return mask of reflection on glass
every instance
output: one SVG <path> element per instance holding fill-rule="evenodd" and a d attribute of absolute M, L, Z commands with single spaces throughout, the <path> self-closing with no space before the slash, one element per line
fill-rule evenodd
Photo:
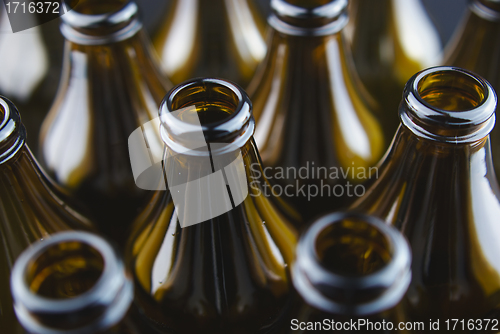
<path fill-rule="evenodd" d="M 92 1 L 80 1 L 75 9 L 62 16 L 61 30 L 66 39 L 64 72 L 62 76 L 57 97 L 42 127 L 40 141 L 40 153 L 44 164 L 57 181 L 88 206 L 98 221 L 100 229 L 120 242 L 124 240 L 128 225 L 138 213 L 139 208 L 144 204 L 146 193 L 135 185 L 129 159 L 128 138 L 133 131 L 157 116 L 158 106 L 171 84 L 162 76 L 158 66 L 151 54 L 151 45 L 137 17 L 137 6 L 134 2 L 113 0 L 108 0 L 97 5 Z M 154 136 L 149 136 L 151 149 L 163 150 L 158 127 Z M 92 23 L 92 14 L 104 13 L 97 22 Z"/>
<path fill-rule="evenodd" d="M 254 73 L 257 66 L 265 56 L 266 46 L 264 39 L 265 20 L 257 9 L 254 0 L 214 0 L 210 1 L 194 0 L 172 0 L 165 20 L 153 38 L 156 49 L 160 55 L 167 75 L 176 84 L 195 77 L 221 77 L 235 82 L 245 87 Z"/>
<path fill-rule="evenodd" d="M 277 197 L 268 197 L 263 194 L 262 184 L 266 182 L 256 147 L 252 137 L 254 126 L 249 101 L 244 92 L 226 81 L 210 79 L 201 79 L 184 84 L 177 92 L 170 92 L 162 106 L 162 112 L 169 113 L 183 107 L 196 106 L 179 113 L 179 117 L 162 117 L 162 136 L 166 144 L 164 164 L 166 179 L 175 180 L 184 188 L 186 203 L 181 203 L 172 193 L 176 188 L 156 193 L 147 207 L 137 218 L 127 248 L 127 260 L 136 280 L 137 302 L 143 313 L 161 331 L 166 333 L 170 330 L 185 333 L 266 333 L 277 326 L 289 307 L 291 286 L 288 267 L 292 260 L 297 237 L 294 225 L 300 219 L 292 208 L 288 207 Z M 183 225 L 181 214 L 192 218 L 204 214 L 202 208 L 221 202 L 225 190 L 229 191 L 230 207 L 227 211 L 211 219 L 187 226 Z M 235 162 L 239 167 L 234 172 L 246 176 L 245 190 L 247 194 L 240 204 L 232 182 L 236 176 L 226 168 Z M 191 131 L 194 109 L 203 128 L 205 145 L 210 146 L 210 151 L 189 146 L 198 140 Z M 207 189 L 191 183 L 201 182 L 224 169 L 227 182 L 219 182 L 227 189 L 220 189 L 220 194 L 214 194 L 217 184 Z M 219 150 L 230 145 L 238 150 L 224 153 Z M 214 163 L 207 169 L 206 158 Z M 168 132 L 175 125 L 174 132 Z M 225 162 L 219 166 L 222 157 Z"/>
<path fill-rule="evenodd" d="M 401 93 L 407 80 L 415 73 L 425 68 L 440 64 L 442 48 L 438 33 L 430 19 L 421 0 L 351 0 L 352 17 L 346 30 L 346 36 L 351 46 L 355 67 L 363 84 L 380 106 L 380 116 L 384 130 L 387 146 L 390 142 L 399 124 L 396 110 L 401 99 Z"/>
<path fill-rule="evenodd" d="M 290 1 L 278 0 L 272 2 L 274 13 L 270 18 L 272 28 L 268 55 L 250 85 L 248 90 L 252 99 L 257 126 L 255 138 L 271 183 L 276 186 L 275 190 L 285 193 L 284 188 L 289 191 L 281 197 L 291 202 L 308 217 L 343 206 L 354 197 L 352 188 L 366 179 L 360 173 L 374 166 L 381 156 L 384 148 L 383 132 L 373 112 L 372 106 L 360 87 L 355 75 L 348 65 L 351 60 L 347 47 L 340 33 L 347 22 L 347 2 L 326 1 L 311 7 L 294 7 Z"/>
<path fill-rule="evenodd" d="M 500 264 L 498 255 L 500 251 L 498 219 L 500 212 L 499 188 L 494 176 L 488 135 L 495 123 L 496 96 L 490 85 L 473 74 L 452 67 L 439 67 L 426 70 L 414 76 L 407 84 L 400 114 L 402 123 L 386 156 L 379 169 L 379 179 L 375 179 L 367 186 L 366 195 L 354 204 L 354 208 L 381 217 L 402 231 L 412 245 L 413 261 L 412 268 L 413 276 L 406 300 L 408 315 L 424 322 L 430 318 L 448 319 L 455 318 L 498 318 L 500 301 Z"/>

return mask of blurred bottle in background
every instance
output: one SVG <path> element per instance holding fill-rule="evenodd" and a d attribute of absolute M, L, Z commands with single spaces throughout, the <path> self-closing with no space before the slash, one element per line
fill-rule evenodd
<path fill-rule="evenodd" d="M 69 205 L 66 195 L 47 178 L 26 144 L 26 132 L 16 108 L 9 100 L 0 97 L 0 226 L 0 302 L 0 328 L 7 333 L 24 333 L 21 329 L 13 312 L 11 296 L 9 292 L 9 276 L 11 268 L 15 260 L 22 251 L 33 242 L 45 239 L 55 232 L 74 229 L 92 230 L 95 226 L 73 207 Z"/>
<path fill-rule="evenodd" d="M 231 1 L 219 0 L 206 1 L 202 0 L 171 0 L 165 12 L 161 25 L 154 34 L 153 39 L 155 47 L 161 58 L 164 70 L 174 84 L 178 84 L 188 79 L 198 77 L 218 77 L 233 81 L 246 88 L 257 66 L 265 57 L 266 47 L 264 37 L 266 26 L 265 16 L 253 0 L 235 0 Z"/>
<path fill-rule="evenodd" d="M 401 94 L 405 84 L 414 73 L 428 67 L 441 64 L 442 48 L 440 37 L 421 0 L 352 0 L 352 12 L 351 19 L 346 30 L 346 36 L 351 46 L 354 65 L 363 84 L 380 107 L 378 115 L 384 130 L 387 148 L 399 124 L 398 116 L 396 111 L 401 99 Z"/>
<path fill-rule="evenodd" d="M 157 60 L 152 53 L 152 47 L 139 19 L 137 5 L 132 1 L 107 0 L 103 1 L 80 0 L 75 8 L 62 16 L 61 31 L 66 38 L 64 68 L 56 100 L 43 124 L 40 139 L 40 150 L 41 160 L 55 180 L 88 206 L 98 222 L 99 228 L 115 240 L 121 241 L 125 239 L 128 225 L 148 198 L 148 194 L 136 186 L 132 173 L 129 157 L 128 138 L 134 130 L 157 116 L 159 104 L 172 84 L 162 76 Z M 155 133 L 148 144 L 152 151 L 162 152 L 163 148 L 158 129 L 153 129 Z"/>

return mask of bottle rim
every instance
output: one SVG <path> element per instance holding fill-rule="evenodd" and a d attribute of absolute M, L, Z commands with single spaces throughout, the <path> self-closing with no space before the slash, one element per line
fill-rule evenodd
<path fill-rule="evenodd" d="M 26 132 L 24 126 L 21 122 L 20 114 L 14 104 L 6 98 L 0 95 L 0 115 L 1 119 L 0 124 L 0 164 L 5 163 L 15 156 L 18 151 L 24 146 L 26 138 Z"/>
<path fill-rule="evenodd" d="M 303 7 L 291 4 L 284 0 L 271 0 L 271 7 L 273 12 L 269 17 L 268 21 L 271 27 L 284 34 L 295 36 L 320 36 L 331 35 L 339 32 L 348 24 L 348 0 L 334 0 L 326 4 L 308 8 Z"/>
<path fill-rule="evenodd" d="M 196 144 L 213 143 L 225 143 L 229 145 L 222 145 L 211 153 L 225 153 L 242 147 L 252 138 L 255 128 L 255 123 L 252 112 L 252 104 L 247 94 L 240 86 L 227 80 L 216 78 L 196 78 L 177 85 L 166 95 L 160 106 L 159 111 L 161 126 L 161 136 L 165 144 L 175 152 L 180 152 L 187 155 L 205 155 L 210 153 L 195 150 Z M 176 117 L 172 112 L 181 111 L 188 108 L 193 108 L 194 104 L 177 110 L 174 106 L 182 93 L 201 88 L 202 94 L 215 95 L 219 90 L 231 95 L 237 103 L 234 107 L 234 111 L 223 119 L 204 124 L 193 124 Z M 190 139 L 199 137 L 202 130 L 204 139 L 198 140 L 195 145 Z"/>
<path fill-rule="evenodd" d="M 51 235 L 48 239 L 37 242 L 24 251 L 15 262 L 11 275 L 11 290 L 14 302 L 14 308 L 17 316 L 22 326 L 29 331 L 41 334 L 52 334 L 61 333 L 61 329 L 53 328 L 42 323 L 37 315 L 48 315 L 74 318 L 78 311 L 86 310 L 103 307 L 102 315 L 81 327 L 65 330 L 64 333 L 71 333 L 88 334 L 111 327 L 120 321 L 128 310 L 133 300 L 133 283 L 125 272 L 124 264 L 118 257 L 117 253 L 102 237 L 83 231 L 72 232 L 62 232 Z M 85 244 L 98 252 L 102 257 L 104 265 L 101 275 L 90 289 L 75 297 L 63 300 L 50 298 L 39 295 L 30 290 L 26 277 L 31 264 L 45 252 L 52 247 L 61 243 L 76 241 Z"/>
<path fill-rule="evenodd" d="M 134 36 L 138 31 L 142 29 L 142 23 L 138 17 L 138 6 L 134 1 L 129 1 L 120 8 L 116 10 L 101 14 L 83 14 L 74 9 L 69 8 L 69 6 L 65 5 L 66 13 L 61 16 L 61 24 L 60 28 L 61 32 L 66 39 L 74 43 L 84 45 L 99 45 L 119 42 Z M 126 23 L 128 24 L 117 31 L 98 33 L 95 35 L 86 33 L 89 31 L 95 31 L 101 28 L 108 28 L 117 27 Z"/>
<path fill-rule="evenodd" d="M 466 70 L 457 67 L 447 66 L 437 66 L 422 71 L 414 75 L 406 84 L 403 95 L 403 99 L 399 108 L 399 113 L 402 124 L 419 137 L 444 143 L 459 144 L 471 143 L 482 139 L 489 135 L 495 124 L 495 111 L 497 103 L 497 97 L 490 83 L 478 75 Z M 453 86 L 441 88 L 454 89 L 456 85 L 464 84 L 459 88 L 475 96 L 475 105 L 467 109 L 453 110 L 446 110 L 434 105 L 421 96 L 421 89 L 426 80 L 432 83 L 432 78 L 447 75 L 454 76 Z"/>
<path fill-rule="evenodd" d="M 315 221 L 300 239 L 296 251 L 296 260 L 292 268 L 292 278 L 294 286 L 305 301 L 312 306 L 326 312 L 341 315 L 347 315 L 364 316 L 384 311 L 396 305 L 402 299 L 411 281 L 411 251 L 408 243 L 401 233 L 378 218 L 355 212 L 336 212 L 322 217 Z M 381 268 L 364 276 L 352 276 L 336 273 L 324 267 L 319 261 L 316 252 L 316 242 L 323 231 L 332 226 L 349 219 L 355 219 L 376 229 L 385 239 L 392 252 L 392 259 Z M 370 291 L 370 289 L 381 289 L 385 291 L 371 300 L 351 305 L 336 301 L 326 295 L 322 290 L 331 288 L 349 291 Z"/>
<path fill-rule="evenodd" d="M 500 0 L 469 0 L 469 7 L 471 11 L 480 17 L 488 21 L 495 22 L 500 22 L 500 13 L 498 9 L 500 5 Z M 496 9 L 489 6 L 490 5 L 496 6 Z"/>

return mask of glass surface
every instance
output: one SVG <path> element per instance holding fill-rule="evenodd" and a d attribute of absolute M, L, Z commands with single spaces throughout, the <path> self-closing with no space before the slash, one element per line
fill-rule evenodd
<path fill-rule="evenodd" d="M 164 14 L 164 20 L 153 36 L 154 45 L 161 58 L 166 73 L 175 85 L 189 79 L 199 77 L 218 77 L 233 81 L 242 86 L 246 87 L 254 73 L 257 66 L 265 57 L 266 49 L 265 38 L 266 20 L 258 9 L 255 0 L 213 0 L 209 1 L 199 0 L 172 0 Z"/>
<path fill-rule="evenodd" d="M 294 226 L 298 218 L 293 209 L 286 206 L 279 198 L 263 196 L 261 187 L 249 184 L 253 180 L 264 182 L 259 156 L 253 138 L 238 145 L 237 152 L 241 154 L 241 168 L 247 179 L 244 188 L 248 190 L 248 194 L 239 205 L 231 205 L 232 209 L 211 219 L 181 228 L 179 216 L 195 216 L 204 204 L 218 201 L 218 196 L 211 191 L 196 197 L 191 193 L 199 187 L 187 187 L 185 198 L 199 198 L 182 209 L 174 206 L 171 183 L 169 191 L 156 193 L 147 207 L 136 219 L 133 232 L 127 247 L 127 260 L 136 281 L 137 303 L 144 315 L 148 317 L 158 330 L 188 333 L 266 333 L 274 328 L 285 313 L 290 301 L 291 285 L 288 266 L 292 259 L 297 236 Z M 207 84 L 203 81 L 187 82 L 177 93 L 170 93 L 165 100 L 170 110 L 195 104 L 204 133 L 204 138 L 211 147 L 217 143 L 233 143 L 253 129 L 253 119 L 246 119 L 242 116 L 250 110 L 239 109 L 243 105 L 241 97 L 236 96 L 219 84 Z M 166 174 L 177 175 L 186 174 L 194 183 L 208 173 L 203 167 L 201 151 L 192 150 L 185 154 L 177 153 L 167 145 L 164 169 Z M 184 144 L 182 133 L 189 123 L 191 116 L 182 120 L 172 144 Z M 208 156 L 216 169 L 223 167 L 216 163 L 220 157 L 214 149 Z M 236 199 L 236 194 L 232 192 L 232 200 Z M 225 129 L 218 132 L 214 129 Z"/>
<path fill-rule="evenodd" d="M 20 122 L 19 115 L 13 104 L 0 97 L 0 109 L 2 118 L 0 122 L 0 135 L 3 139 L 0 143 L 0 206 L 2 214 L 0 218 L 0 264 L 2 268 L 0 272 L 0 281 L 2 288 L 0 303 L 0 327 L 10 333 L 18 333 L 22 332 L 13 313 L 9 277 L 11 268 L 15 260 L 21 252 L 33 242 L 49 237 L 52 233 L 73 229 L 79 229 L 90 230 L 94 228 L 91 222 L 70 205 L 66 195 L 57 187 L 49 181 L 24 142 L 25 136 L 24 127 Z"/>
<path fill-rule="evenodd" d="M 255 137 L 270 183 L 285 194 L 281 196 L 300 210 L 304 216 L 311 217 L 345 206 L 355 197 L 352 190 L 358 184 L 366 180 L 370 167 L 374 166 L 380 158 L 385 147 L 384 134 L 368 98 L 360 87 L 349 63 L 352 59 L 340 31 L 346 19 L 345 9 L 336 7 L 336 15 L 327 16 L 334 10 L 318 9 L 318 16 L 296 17 L 293 26 L 280 20 L 286 15 L 275 8 L 274 25 L 268 44 L 269 53 L 250 85 L 248 91 L 253 103 L 257 127 Z M 319 28 L 304 28 L 307 24 L 315 26 L 319 20 L 323 25 Z M 334 6 L 335 2 L 329 1 L 328 7 Z"/>
<path fill-rule="evenodd" d="M 498 318 L 500 289 L 500 263 L 497 255 L 499 251 L 497 240 L 500 236 L 497 222 L 500 212 L 499 189 L 493 171 L 488 133 L 492 128 L 496 98 L 485 82 L 471 74 L 467 76 L 460 70 L 452 68 L 436 68 L 415 76 L 410 80 L 405 91 L 401 112 L 404 123 L 400 127 L 388 152 L 380 167 L 380 178 L 369 183 L 366 195 L 354 204 L 355 208 L 382 218 L 402 231 L 412 245 L 413 261 L 412 267 L 413 277 L 406 299 L 408 317 L 426 322 L 430 318 L 438 318 L 442 321 L 453 318 L 466 319 Z M 412 99 L 410 94 L 415 94 L 419 100 Z M 428 136 L 421 132 L 422 128 L 428 132 Z"/>
<path fill-rule="evenodd" d="M 500 44 L 494 41 L 500 40 L 500 6 L 498 2 L 486 0 L 475 0 L 469 2 L 469 6 L 461 22 L 457 28 L 446 50 L 444 64 L 458 66 L 472 71 L 482 76 L 491 83 L 497 92 L 500 90 L 500 73 L 498 70 L 498 63 L 500 60 Z M 500 160 L 500 127 L 496 126 L 491 133 L 491 145 L 493 160 L 496 167 L 496 176 L 499 180 Z"/>
<path fill-rule="evenodd" d="M 440 64 L 442 60 L 442 47 L 438 33 L 426 11 L 421 0 L 350 0 L 352 13 L 350 22 L 345 30 L 347 39 L 351 47 L 354 64 L 361 81 L 380 108 L 378 115 L 383 126 L 386 142 L 384 149 L 390 144 L 399 124 L 397 110 L 405 83 L 413 74 L 425 68 Z"/>
<path fill-rule="evenodd" d="M 151 52 L 151 45 L 143 29 L 133 32 L 140 27 L 133 2 L 128 2 L 126 6 L 117 11 L 109 13 L 116 21 L 106 23 L 109 16 L 103 15 L 98 23 L 85 27 L 92 15 L 69 16 L 73 11 L 63 16 L 62 30 L 67 38 L 65 52 L 65 65 L 57 97 L 42 126 L 40 140 L 40 154 L 42 162 L 51 176 L 75 197 L 87 205 L 98 223 L 99 228 L 110 237 L 120 242 L 125 240 L 128 226 L 150 195 L 136 186 L 132 172 L 129 158 L 128 139 L 132 132 L 157 116 L 160 103 L 171 84 L 162 76 L 156 61 Z M 156 133 L 150 137 L 149 145 L 152 150 L 163 151 L 163 146 L 157 128 Z M 126 39 L 114 40 L 116 35 L 108 32 L 122 26 L 121 35 Z M 122 1 L 107 1 L 102 4 L 122 5 Z M 84 1 L 80 3 L 74 11 L 89 5 Z"/>

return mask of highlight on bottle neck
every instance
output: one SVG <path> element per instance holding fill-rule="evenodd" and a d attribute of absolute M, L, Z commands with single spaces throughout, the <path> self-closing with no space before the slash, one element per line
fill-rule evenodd
<path fill-rule="evenodd" d="M 296 250 L 296 260 L 292 269 L 293 282 L 298 292 L 309 305 L 328 313 L 340 315 L 361 316 L 382 312 L 396 305 L 405 294 L 411 279 L 411 255 L 408 243 L 398 231 L 377 218 L 352 212 L 340 212 L 323 216 L 312 225 L 301 238 Z"/>
<path fill-rule="evenodd" d="M 133 298 L 133 283 L 125 272 L 124 266 L 114 250 L 104 239 L 86 232 L 63 232 L 54 235 L 46 240 L 38 242 L 23 252 L 14 265 L 11 277 L 11 287 L 16 314 L 21 324 L 29 333 L 44 334 L 69 333 L 90 334 L 106 330 L 119 322 L 129 309 Z"/>
<path fill-rule="evenodd" d="M 348 4 L 348 0 L 271 0 L 271 5 L 273 13 L 269 18 L 269 24 L 275 29 L 283 34 L 297 36 L 321 36 L 333 34 L 339 32 L 344 28 L 348 21 L 348 16 L 347 12 Z"/>
<path fill-rule="evenodd" d="M 138 17 L 138 6 L 134 1 L 130 0 L 63 0 L 63 6 L 66 12 L 62 17 L 61 32 L 66 39 L 72 42 L 83 45 L 99 45 L 117 42 L 130 38 L 134 35 L 142 28 L 142 24 Z"/>
<path fill-rule="evenodd" d="M 470 10 L 479 16 L 486 20 L 494 22 L 500 22 L 500 0 L 469 0 L 469 6 Z"/>
<path fill-rule="evenodd" d="M 17 109 L 11 101 L 0 95 L 0 164 L 1 164 L 9 160 L 24 146 L 26 138 L 26 131 L 24 126 L 21 122 L 21 118 Z"/>
<path fill-rule="evenodd" d="M 253 135 L 255 127 L 255 122 L 252 115 L 252 105 L 246 93 L 237 85 L 221 79 L 207 78 L 190 80 L 179 85 L 170 91 L 163 101 L 160 107 L 161 131 L 161 137 L 166 145 L 175 152 L 187 155 L 208 155 L 206 148 L 210 143 L 210 154 L 231 152 L 244 146 Z"/>
<path fill-rule="evenodd" d="M 495 125 L 495 111 L 497 103 L 497 97 L 492 87 L 487 81 L 475 74 L 459 68 L 443 66 L 426 69 L 418 73 L 411 78 L 406 85 L 399 111 L 402 124 L 419 137 L 444 143 L 457 144 L 471 143 L 486 138 Z"/>

